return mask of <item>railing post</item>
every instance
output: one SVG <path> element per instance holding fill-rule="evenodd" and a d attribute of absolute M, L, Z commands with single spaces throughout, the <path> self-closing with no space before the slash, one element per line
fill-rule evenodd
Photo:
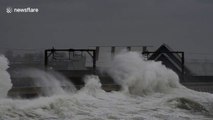
<path fill-rule="evenodd" d="M 48 66 L 48 50 L 45 50 L 44 55 L 45 55 L 44 60 L 44 64 L 46 70 Z"/>
<path fill-rule="evenodd" d="M 182 79 L 184 83 L 185 81 L 185 74 L 184 61 L 185 63 L 184 58 L 184 52 L 182 52 Z"/>
<path fill-rule="evenodd" d="M 93 50 L 93 70 L 96 70 L 96 50 Z"/>

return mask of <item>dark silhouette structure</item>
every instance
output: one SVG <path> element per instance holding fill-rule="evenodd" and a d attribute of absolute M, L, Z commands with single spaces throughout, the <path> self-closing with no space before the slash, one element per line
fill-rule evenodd
<path fill-rule="evenodd" d="M 93 70 L 97 69 L 96 68 L 96 62 L 97 56 L 96 58 L 97 53 L 96 55 L 96 50 L 94 49 L 57 49 L 54 48 L 50 49 L 46 49 L 44 52 L 44 57 L 45 55 L 44 60 L 44 64 L 46 68 L 47 68 L 49 64 L 49 60 L 51 56 L 51 59 L 58 60 L 56 59 L 63 60 L 62 58 L 58 58 L 54 56 L 56 56 L 56 52 L 59 52 L 68 53 L 68 58 L 66 59 L 71 60 L 71 55 L 73 55 L 76 53 L 74 52 L 79 52 L 84 53 L 82 52 L 86 53 L 92 57 L 93 65 Z"/>
<path fill-rule="evenodd" d="M 185 76 L 187 72 L 188 74 L 189 70 L 185 67 L 184 62 L 184 52 L 180 51 L 175 51 L 171 49 L 168 45 L 164 44 L 160 46 L 157 50 L 153 52 L 147 51 L 147 50 L 142 52 L 142 54 L 146 56 L 148 60 L 150 60 L 161 61 L 163 65 L 164 64 L 167 67 L 171 69 L 177 73 L 180 79 L 180 82 L 185 82 Z"/>

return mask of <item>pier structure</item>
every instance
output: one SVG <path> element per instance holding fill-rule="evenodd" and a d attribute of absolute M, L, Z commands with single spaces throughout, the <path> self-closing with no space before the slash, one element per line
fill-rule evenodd
<path fill-rule="evenodd" d="M 53 60 L 59 60 L 63 61 L 64 60 L 68 60 L 72 61 L 71 56 L 73 56 L 74 57 L 76 52 L 80 52 L 81 54 L 86 53 L 91 57 L 93 62 L 93 66 L 92 66 L 95 71 L 96 67 L 96 63 L 97 55 L 96 51 L 98 50 L 92 49 L 57 49 L 53 48 L 51 49 L 46 49 L 44 52 L 44 64 L 45 68 L 48 68 L 49 64 L 50 58 Z M 68 53 L 68 58 L 56 57 L 56 54 L 59 52 Z"/>
<path fill-rule="evenodd" d="M 43 67 L 44 65 L 45 70 L 51 71 L 52 70 L 56 71 L 60 73 L 70 80 L 76 87 L 78 90 L 84 86 L 84 76 L 93 74 L 99 76 L 102 87 L 105 91 L 119 90 L 120 86 L 116 84 L 112 78 L 106 73 L 101 72 L 99 68 L 99 64 L 101 60 L 104 55 L 102 50 L 107 48 L 108 55 L 108 59 L 103 60 L 111 60 L 115 54 L 119 52 L 120 50 L 125 49 L 128 51 L 136 51 L 140 53 L 144 56 L 145 60 L 149 60 L 160 61 L 167 67 L 171 69 L 177 73 L 180 79 L 181 84 L 185 85 L 185 86 L 198 91 L 210 92 L 213 93 L 213 88 L 212 76 L 198 76 L 191 74 L 191 71 L 186 67 L 185 62 L 185 55 L 183 51 L 178 51 L 172 50 L 167 44 L 163 44 L 156 50 L 150 50 L 152 46 L 147 45 L 141 46 L 143 45 L 131 46 L 90 46 L 89 49 L 57 49 L 53 48 L 44 50 L 44 62 Z M 35 96 L 39 94 L 41 90 L 41 88 L 31 85 L 34 81 L 28 78 L 15 78 L 11 73 L 13 86 L 9 93 L 10 96 Z M 78 64 L 77 67 L 79 69 L 68 68 L 67 70 L 68 63 L 72 65 Z M 86 66 L 87 59 L 85 61 L 86 56 L 90 58 L 90 66 Z M 60 63 L 64 63 L 62 64 L 66 66 L 66 69 L 61 68 L 56 65 Z M 20 70 L 15 69 L 14 73 Z"/>

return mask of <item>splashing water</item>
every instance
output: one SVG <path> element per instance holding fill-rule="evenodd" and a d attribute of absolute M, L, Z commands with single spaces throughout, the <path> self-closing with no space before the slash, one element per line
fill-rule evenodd
<path fill-rule="evenodd" d="M 9 67 L 8 65 L 8 61 L 7 58 L 2 55 L 0 55 L 0 98 L 4 98 L 6 97 L 8 92 L 12 87 L 12 85 L 9 73 L 6 71 Z"/>
<path fill-rule="evenodd" d="M 101 86 L 103 85 L 101 85 L 99 77 L 94 75 L 88 75 L 90 76 L 86 76 L 84 79 L 85 85 L 85 87 L 81 89 L 81 91 L 89 95 L 95 96 L 100 93 L 102 93 L 105 91 L 101 89 Z"/>
<path fill-rule="evenodd" d="M 153 92 L 167 92 L 169 89 L 174 88 L 179 88 L 183 87 L 179 84 L 178 80 L 179 82 L 178 76 L 171 70 L 167 68 L 159 62 L 151 61 L 145 61 L 142 56 L 142 55 L 136 52 L 127 52 L 123 51 L 115 57 L 110 66 L 108 69 L 108 73 L 113 77 L 115 81 L 119 84 L 126 90 L 132 94 L 142 95 L 147 94 Z"/>
<path fill-rule="evenodd" d="M 190 90 L 179 84 L 177 75 L 158 62 L 150 61 L 144 61 L 142 57 L 138 53 L 132 52 L 124 52 L 116 56 L 107 70 L 109 74 L 113 77 L 118 84 L 122 85 L 124 91 L 105 92 L 101 88 L 101 84 L 98 76 L 93 75 L 85 77 L 85 86 L 80 90 L 71 94 L 54 94 L 48 97 L 42 97 L 31 100 L 24 100 L 0 99 L 0 119 L 9 120 L 46 120 L 44 119 L 53 120 L 105 120 L 130 120 L 128 119 L 137 120 L 208 120 L 212 120 L 213 106 L 213 95 L 208 93 L 203 93 Z"/>
<path fill-rule="evenodd" d="M 76 89 L 74 85 L 70 82 L 69 82 L 67 78 L 66 78 L 62 75 L 57 72 L 53 71 L 45 71 L 37 69 L 26 69 L 28 70 L 23 70 L 22 73 L 24 73 L 24 76 L 29 78 L 33 79 L 33 81 L 36 87 L 40 87 L 42 90 L 42 94 L 46 96 L 50 96 L 60 94 L 72 93 L 76 91 Z M 64 89 L 63 87 L 70 88 L 68 89 Z"/>

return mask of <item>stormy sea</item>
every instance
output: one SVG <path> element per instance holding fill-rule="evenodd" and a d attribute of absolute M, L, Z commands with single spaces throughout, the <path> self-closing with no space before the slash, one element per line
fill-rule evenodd
<path fill-rule="evenodd" d="M 179 79 L 176 73 L 166 67 L 160 62 L 150 61 L 144 60 L 140 53 L 134 52 L 121 52 L 113 58 L 113 59 L 105 70 L 114 80 L 118 84 L 123 88 L 119 91 L 105 92 L 101 87 L 102 85 L 98 76 L 94 75 L 89 75 L 84 78 L 85 86 L 79 90 L 76 90 L 73 84 L 69 83 L 71 89 L 62 89 L 60 82 L 61 80 L 46 72 L 37 70 L 36 72 L 30 72 L 39 77 L 48 76 L 48 84 L 54 84 L 54 90 L 50 92 L 46 90 L 49 94 L 32 99 L 11 98 L 7 97 L 7 93 L 11 89 L 12 85 L 9 73 L 7 71 L 8 67 L 8 60 L 2 54 L 0 57 L 0 120 L 213 120 L 213 95 L 209 93 L 199 92 L 188 89 L 179 83 Z"/>

